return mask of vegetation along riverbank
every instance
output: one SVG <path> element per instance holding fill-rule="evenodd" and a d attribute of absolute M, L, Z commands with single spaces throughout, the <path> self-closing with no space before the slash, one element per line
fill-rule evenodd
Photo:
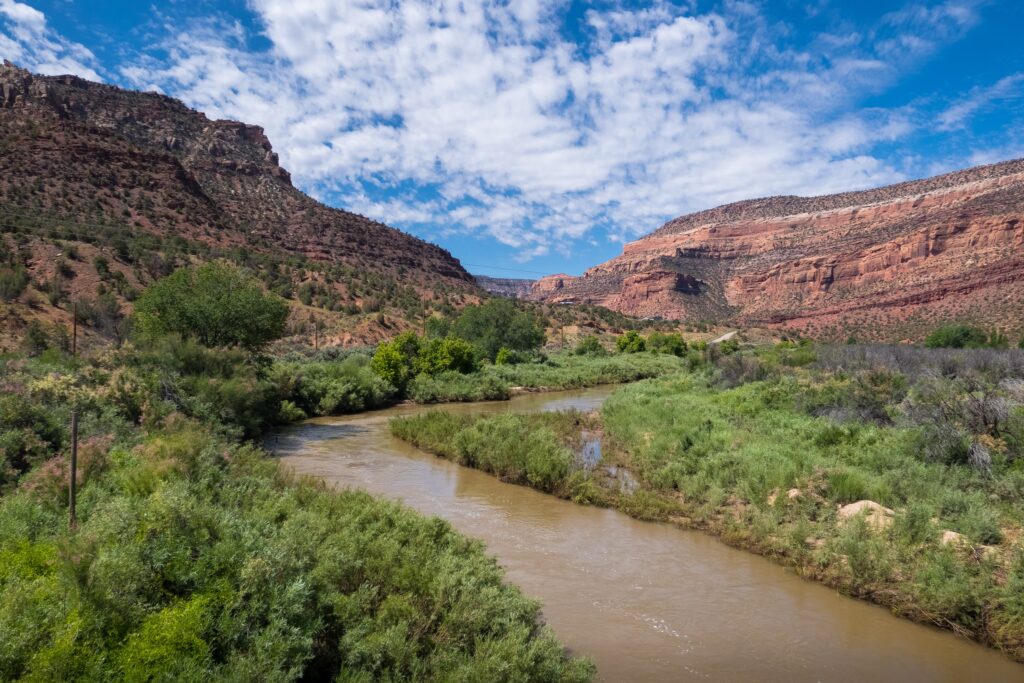
<path fill-rule="evenodd" d="M 581 503 L 614 506 L 633 516 L 707 530 L 731 544 L 761 553 L 849 594 L 885 605 L 900 615 L 946 628 L 999 648 L 1024 661 L 1024 552 L 1021 542 L 1024 519 L 1024 352 L 1014 349 L 936 349 L 901 346 L 820 346 L 785 342 L 774 347 L 689 352 L 689 371 L 621 388 L 598 413 L 474 416 L 455 416 L 436 411 L 392 421 L 392 433 L 436 454 Z"/>
<path fill-rule="evenodd" d="M 504 581 L 503 572 L 479 543 L 454 532 L 448 524 L 354 491 L 336 492 L 315 481 L 298 480 L 248 440 L 283 422 L 313 414 L 357 411 L 399 399 L 401 392 L 375 371 L 371 355 L 356 353 L 315 360 L 273 357 L 269 347 L 284 325 L 285 308 L 239 269 L 215 263 L 171 277 L 143 293 L 136 309 L 132 344 L 74 355 L 60 331 L 37 329 L 25 338 L 22 352 L 0 357 L 0 680 L 347 680 L 589 680 L 593 665 L 566 653 L 542 621 L 538 604 Z M 77 526 L 68 529 L 70 424 L 77 415 Z M 596 381 L 617 371 L 555 360 L 549 367 L 566 373 L 564 381 Z M 473 373 L 485 363 L 473 353 Z"/>

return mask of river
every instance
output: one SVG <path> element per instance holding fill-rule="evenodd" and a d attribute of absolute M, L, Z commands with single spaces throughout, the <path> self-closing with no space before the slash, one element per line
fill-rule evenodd
<path fill-rule="evenodd" d="M 999 653 L 940 630 L 897 618 L 882 608 L 845 597 L 821 585 L 803 579 L 764 558 L 728 547 L 708 535 L 663 524 L 640 522 L 612 510 L 575 505 L 422 452 L 389 435 L 388 419 L 425 410 L 420 406 L 401 406 L 376 412 L 308 421 L 284 431 L 267 443 L 295 472 L 316 476 L 338 487 L 356 487 L 403 502 L 424 514 L 442 517 L 464 534 L 481 539 L 506 569 L 508 579 L 542 602 L 544 618 L 567 648 L 595 660 L 602 681 L 844 681 L 897 682 L 1024 681 L 1024 668 Z M 605 387 L 581 391 L 523 395 L 506 402 L 445 405 L 440 409 L 470 413 L 523 412 L 572 408 L 595 410 L 613 389 Z"/>

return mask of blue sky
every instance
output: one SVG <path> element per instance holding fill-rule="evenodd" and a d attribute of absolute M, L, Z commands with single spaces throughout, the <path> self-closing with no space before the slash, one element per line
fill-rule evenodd
<path fill-rule="evenodd" d="M 263 125 L 298 186 L 327 203 L 371 216 L 447 247 L 474 272 L 509 276 L 581 271 L 617 254 L 622 246 L 677 215 L 745 198 L 781 194 L 817 194 L 869 187 L 1024 155 L 1024 4 L 1018 0 L 864 1 L 580 2 L 461 0 L 457 2 L 306 0 L 169 0 L 149 4 L 125 0 L 0 0 L 0 56 L 43 73 L 75 73 L 122 86 L 163 91 L 217 118 L 232 118 Z"/>

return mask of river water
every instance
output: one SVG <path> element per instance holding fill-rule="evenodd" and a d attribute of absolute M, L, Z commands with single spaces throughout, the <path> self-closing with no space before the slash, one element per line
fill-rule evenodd
<path fill-rule="evenodd" d="M 461 532 L 483 540 L 505 568 L 509 580 L 543 603 L 544 618 L 571 651 L 593 658 L 602 681 L 840 681 L 899 682 L 1024 681 L 1024 668 L 1001 654 L 945 632 L 894 617 L 884 609 L 840 595 L 753 554 L 728 547 L 708 535 L 661 524 L 636 521 L 616 511 L 575 505 L 424 453 L 389 435 L 389 418 L 425 410 L 421 406 L 403 406 L 359 415 L 319 419 L 291 427 L 267 443 L 296 472 L 319 477 L 338 487 L 356 487 L 400 501 L 425 514 L 443 517 Z M 523 412 L 572 408 L 595 410 L 613 389 L 600 388 L 581 391 L 523 395 L 506 402 L 446 405 L 439 409 L 468 413 Z"/>

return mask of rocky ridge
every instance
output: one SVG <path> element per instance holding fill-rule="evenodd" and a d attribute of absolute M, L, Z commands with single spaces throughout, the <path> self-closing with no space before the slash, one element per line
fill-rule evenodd
<path fill-rule="evenodd" d="M 4 332 L 16 335 L 31 318 L 67 324 L 69 299 L 94 299 L 100 291 L 112 290 L 124 311 L 130 309 L 131 292 L 183 263 L 226 256 L 255 269 L 275 290 L 295 300 L 296 318 L 318 317 L 329 323 L 350 315 L 366 315 L 343 327 L 361 330 L 345 343 L 368 343 L 428 313 L 430 306 L 472 300 L 481 292 L 473 279 L 447 251 L 369 218 L 320 203 L 296 189 L 261 127 L 234 121 L 214 120 L 165 95 L 131 91 L 70 76 L 38 76 L 5 61 L 0 68 L 0 255 L 9 267 L 25 266 L 34 283 L 21 307 L 3 309 Z M 57 290 L 50 306 L 31 294 L 32 288 Z M 79 260 L 64 259 L 57 274 L 56 254 L 79 253 Z M 95 258 L 109 262 L 102 277 L 91 264 Z"/>
<path fill-rule="evenodd" d="M 867 339 L 917 339 L 941 321 L 963 320 L 1020 334 L 1024 325 L 1024 160 L 1016 160 L 872 190 L 809 198 L 777 197 L 740 202 L 674 219 L 646 237 L 626 245 L 621 256 L 586 271 L 582 277 L 550 276 L 536 283 L 530 297 L 551 302 L 570 300 L 604 305 L 627 314 L 769 326 L 836 338 L 852 335 Z"/>

